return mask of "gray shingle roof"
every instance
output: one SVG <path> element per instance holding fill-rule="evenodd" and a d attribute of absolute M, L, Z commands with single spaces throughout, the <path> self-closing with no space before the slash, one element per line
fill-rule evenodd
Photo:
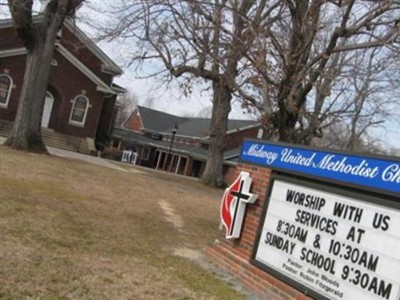
<path fill-rule="evenodd" d="M 169 129 L 173 128 L 175 124 L 179 125 L 183 122 L 187 121 L 187 119 L 169 114 L 159 111 L 147 108 L 142 106 L 137 106 L 143 125 L 144 129 L 147 130 L 157 132 L 165 132 Z"/>
<path fill-rule="evenodd" d="M 210 119 L 204 118 L 189 118 L 176 116 L 159 111 L 147 108 L 142 106 L 137 106 L 143 123 L 144 130 L 163 133 L 171 134 L 173 128 L 176 123 L 178 127 L 177 135 L 196 138 L 201 138 L 209 136 Z M 259 122 L 251 120 L 228 120 L 228 131 L 239 129 L 250 126 L 256 126 Z"/>
<path fill-rule="evenodd" d="M 210 119 L 189 118 L 186 122 L 184 122 L 178 125 L 177 135 L 192 137 L 196 137 L 196 138 L 208 136 L 209 132 Z M 167 133 L 171 133 L 171 130 L 168 130 Z"/>

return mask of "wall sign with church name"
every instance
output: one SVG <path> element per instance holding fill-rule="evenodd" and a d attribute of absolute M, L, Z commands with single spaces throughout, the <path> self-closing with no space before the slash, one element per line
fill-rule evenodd
<path fill-rule="evenodd" d="M 240 157 L 240 162 L 255 164 L 278 170 L 284 171 L 314 178 L 330 180 L 349 186 L 359 186 L 371 190 L 378 190 L 382 193 L 399 196 L 400 186 L 400 160 L 395 158 L 391 159 L 376 157 L 368 157 L 351 154 L 336 153 L 310 149 L 297 146 L 290 146 L 278 144 L 247 140 L 242 145 L 242 149 Z"/>
<path fill-rule="evenodd" d="M 400 300 L 400 160 L 393 158 L 363 156 L 321 151 L 308 148 L 256 141 L 244 141 L 240 159 L 242 163 L 250 163 L 267 167 L 277 171 L 271 176 L 268 196 L 253 249 L 252 263 L 291 285 L 308 295 L 321 299 L 377 299 Z"/>

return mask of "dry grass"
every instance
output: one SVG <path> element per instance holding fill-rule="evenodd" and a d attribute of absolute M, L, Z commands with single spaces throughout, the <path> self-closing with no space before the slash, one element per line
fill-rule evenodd
<path fill-rule="evenodd" d="M 0 299 L 243 299 L 243 297 L 214 275 L 198 265 L 202 260 L 201 251 L 212 242 L 218 231 L 218 208 L 221 191 L 207 188 L 195 181 L 152 173 L 141 174 L 111 170 L 76 161 L 47 156 L 16 152 L 0 146 Z"/>

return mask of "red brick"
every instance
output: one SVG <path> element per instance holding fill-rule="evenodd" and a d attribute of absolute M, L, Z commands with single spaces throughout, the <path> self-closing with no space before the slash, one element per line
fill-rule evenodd
<path fill-rule="evenodd" d="M 212 246 L 218 250 L 207 252 L 211 254 L 211 258 L 223 269 L 237 277 L 252 290 L 263 295 L 267 299 L 285 300 L 294 299 L 308 300 L 309 298 L 290 286 L 260 269 L 250 264 L 257 231 L 261 220 L 271 173 L 269 169 L 242 164 L 238 164 L 237 169 L 238 173 L 243 170 L 250 172 L 253 180 L 252 192 L 256 193 L 260 196 L 254 205 L 249 205 L 246 212 L 241 237 L 238 241 L 221 241 L 218 245 Z"/>

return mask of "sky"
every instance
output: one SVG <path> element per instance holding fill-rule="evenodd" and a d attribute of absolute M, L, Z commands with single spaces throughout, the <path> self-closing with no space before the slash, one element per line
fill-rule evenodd
<path fill-rule="evenodd" d="M 145 104 L 147 99 L 152 98 L 152 108 L 158 110 L 168 113 L 183 116 L 196 116 L 198 112 L 210 107 L 212 94 L 208 91 L 204 91 L 203 87 L 194 86 L 191 95 L 185 96 L 174 81 L 169 87 L 161 86 L 155 78 L 149 78 L 141 79 L 144 73 L 133 70 L 133 67 L 126 67 L 126 58 L 127 51 L 131 50 L 130 45 L 102 41 L 97 45 L 124 70 L 124 74 L 119 77 L 115 78 L 114 82 L 127 89 L 135 95 L 139 104 Z M 382 146 L 397 149 L 397 155 L 400 155 L 400 129 L 398 123 L 391 123 L 383 129 L 375 129 L 369 132 L 373 136 L 382 141 Z M 232 119 L 254 119 L 255 116 L 242 109 L 238 101 L 233 101 L 232 106 L 232 110 L 229 117 Z M 95 5 L 109 0 L 90 0 L 88 7 L 84 6 L 80 9 L 79 13 L 83 19 L 99 17 L 94 15 L 93 11 L 90 9 L 90 5 Z M 90 36 L 93 36 L 93 29 L 86 23 L 78 20 L 78 24 L 83 31 Z M 7 9 L 5 0 L 0 0 L 0 19 L 7 17 Z M 36 8 L 39 9 L 40 5 L 40 1 L 36 0 Z M 149 67 L 144 66 L 144 69 Z"/>
<path fill-rule="evenodd" d="M 159 82 L 153 78 L 139 79 L 144 76 L 141 72 L 135 72 L 132 67 L 129 68 L 123 67 L 126 62 L 127 53 L 132 51 L 131 45 L 123 44 L 117 44 L 114 42 L 107 42 L 103 41 L 98 44 L 102 49 L 124 69 L 125 73 L 120 77 L 115 79 L 116 83 L 124 87 L 135 94 L 139 100 L 139 104 L 143 104 L 149 97 L 154 99 L 152 108 L 169 113 L 184 116 L 194 116 L 199 111 L 211 106 L 211 93 L 202 91 L 201 88 L 193 87 L 193 91 L 191 95 L 187 97 L 183 95 L 182 91 L 173 82 L 167 89 L 165 86 L 159 87 Z M 389 121 L 384 128 L 380 128 L 370 129 L 368 133 L 381 142 L 382 147 L 396 149 L 396 155 L 400 156 L 400 132 L 399 123 Z M 232 110 L 229 117 L 232 119 L 254 119 L 255 116 L 242 109 L 239 101 L 233 101 L 232 106 Z M 79 24 L 86 29 L 88 33 L 92 30 L 88 27 L 84 22 Z M 83 15 L 87 13 L 92 14 L 91 10 L 86 10 L 82 7 L 81 11 Z M 148 68 L 148 66 L 144 66 L 144 69 Z"/>
<path fill-rule="evenodd" d="M 198 112 L 211 107 L 212 94 L 204 89 L 208 87 L 203 84 L 202 86 L 196 85 L 192 86 L 192 93 L 185 96 L 183 92 L 179 87 L 178 82 L 173 80 L 168 86 L 162 84 L 154 78 L 144 78 L 151 68 L 150 64 L 144 65 L 143 70 L 138 71 L 134 70 L 133 66 L 127 67 L 127 60 L 132 54 L 132 45 L 119 43 L 115 41 L 108 42 L 102 41 L 97 44 L 109 56 L 124 70 L 124 74 L 115 78 L 114 82 L 124 87 L 134 94 L 138 99 L 139 104 L 144 104 L 148 98 L 154 99 L 152 108 L 172 114 L 183 116 L 195 116 Z M 94 5 L 96 9 L 101 9 L 99 5 L 105 3 L 110 0 L 89 0 L 88 5 L 84 5 L 79 11 L 78 24 L 89 36 L 94 34 L 91 25 L 87 25 L 89 19 L 97 19 L 102 18 L 101 14 L 95 12 L 92 8 Z M 238 101 L 232 101 L 232 111 L 229 116 L 232 119 L 255 119 L 255 116 L 242 109 Z"/>
<path fill-rule="evenodd" d="M 212 106 L 212 95 L 209 91 L 205 91 L 206 86 L 199 87 L 194 85 L 192 88 L 192 94 L 185 96 L 183 92 L 178 86 L 178 82 L 171 82 L 168 86 L 164 85 L 160 86 L 160 82 L 154 78 L 140 78 L 145 76 L 134 70 L 133 67 L 125 67 L 121 57 L 125 56 L 117 50 L 120 46 L 113 43 L 102 42 L 98 44 L 104 52 L 114 60 L 124 70 L 124 74 L 114 79 L 115 83 L 123 87 L 131 92 L 137 97 L 139 104 L 145 104 L 146 100 L 150 98 L 154 99 L 152 108 L 172 114 L 183 116 L 195 116 L 200 111 Z M 255 116 L 242 109 L 238 101 L 233 101 L 232 106 L 232 110 L 229 117 L 232 119 L 254 119 Z"/>

